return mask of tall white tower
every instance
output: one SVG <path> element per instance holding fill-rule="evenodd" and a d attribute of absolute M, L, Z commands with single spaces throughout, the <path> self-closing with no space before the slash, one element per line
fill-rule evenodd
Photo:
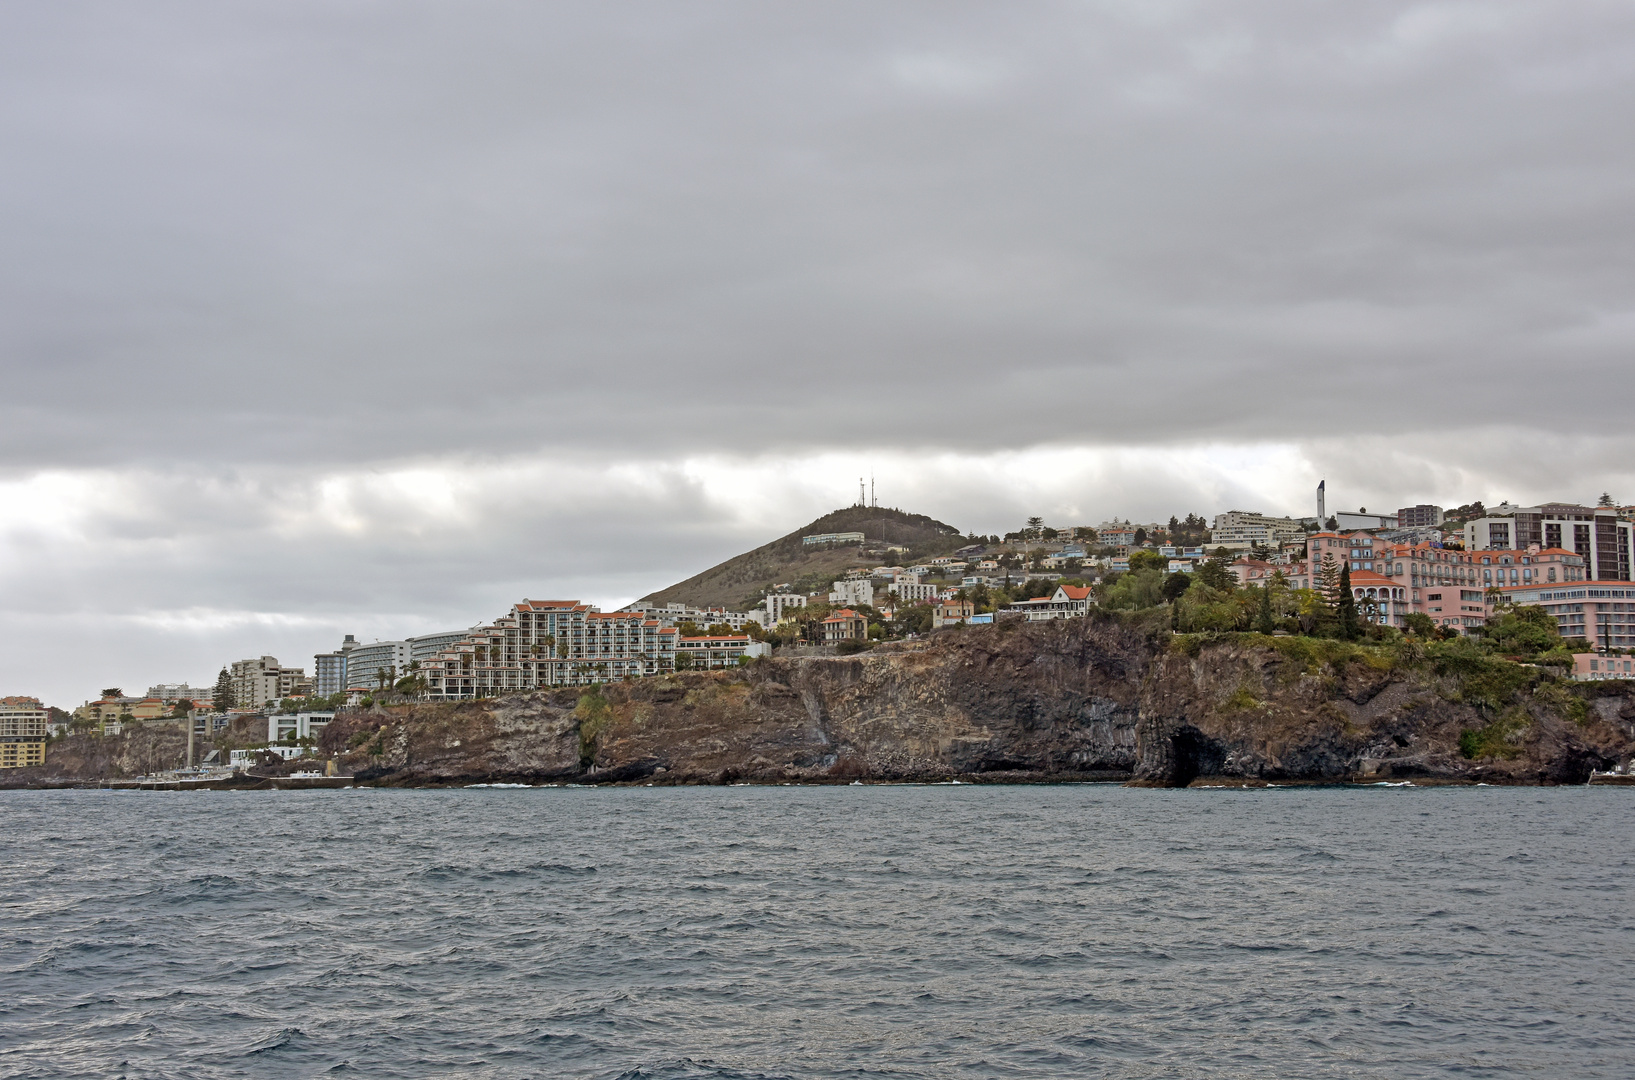
<path fill-rule="evenodd" d="M 1316 505 L 1317 511 L 1318 527 L 1322 528 L 1327 516 L 1325 510 L 1325 492 L 1326 478 L 1319 482 L 1316 491 Z"/>

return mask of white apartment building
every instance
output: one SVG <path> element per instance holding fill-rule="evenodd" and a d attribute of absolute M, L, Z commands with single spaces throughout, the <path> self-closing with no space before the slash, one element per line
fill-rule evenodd
<path fill-rule="evenodd" d="M 828 596 L 829 603 L 837 607 L 873 606 L 874 598 L 874 590 L 871 578 L 853 578 L 834 581 Z"/>
<path fill-rule="evenodd" d="M 308 738 L 315 739 L 334 718 L 334 712 L 301 712 L 293 714 L 269 714 L 268 719 L 268 741 L 273 743 Z"/>
<path fill-rule="evenodd" d="M 594 607 L 573 601 L 522 601 L 495 623 L 469 631 L 465 638 L 420 664 L 427 685 L 424 696 L 434 701 L 496 696 L 552 686 L 579 685 L 658 674 L 673 669 L 678 631 L 633 612 L 602 613 Z"/>
<path fill-rule="evenodd" d="M 1584 558 L 1589 579 L 1631 581 L 1632 522 L 1620 517 L 1613 507 L 1589 507 L 1572 504 L 1552 503 L 1531 507 L 1499 506 L 1484 517 L 1468 523 L 1465 528 L 1465 546 L 1468 551 L 1524 549 L 1535 543 L 1543 549 L 1560 548 Z"/>
<path fill-rule="evenodd" d="M 181 700 L 209 703 L 213 699 L 214 689 L 193 687 L 185 684 L 159 684 L 149 687 L 147 691 L 147 698 L 170 702 Z"/>
<path fill-rule="evenodd" d="M 242 709 L 255 709 L 308 690 L 310 684 L 301 668 L 282 667 L 275 657 L 263 656 L 232 662 L 229 671 L 235 706 Z"/>
<path fill-rule="evenodd" d="M 1275 547 L 1287 541 L 1299 541 L 1306 535 L 1300 522 L 1293 518 L 1268 516 L 1257 512 L 1247 512 L 1235 510 L 1216 515 L 1211 530 L 1211 547 L 1225 547 L 1231 550 L 1244 550 L 1256 545 Z"/>
<path fill-rule="evenodd" d="M 923 584 L 918 582 L 898 581 L 888 586 L 888 591 L 896 596 L 901 603 L 908 604 L 915 604 L 928 602 L 934 599 L 939 595 L 940 587 L 933 584 Z"/>
<path fill-rule="evenodd" d="M 775 626 L 786 618 L 791 610 L 807 606 L 807 598 L 804 594 L 775 592 L 767 592 L 764 602 L 769 627 Z"/>
<path fill-rule="evenodd" d="M 401 676 L 413 659 L 413 643 L 407 639 L 357 644 L 346 657 L 345 689 L 378 690 L 381 685 L 382 671 L 389 685 Z"/>

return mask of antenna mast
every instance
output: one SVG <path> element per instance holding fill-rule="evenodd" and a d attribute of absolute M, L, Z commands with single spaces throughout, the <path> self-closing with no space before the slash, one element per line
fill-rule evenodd
<path fill-rule="evenodd" d="M 877 507 L 878 503 L 875 494 L 875 484 L 873 475 L 871 471 L 869 488 L 870 496 L 870 507 Z"/>
<path fill-rule="evenodd" d="M 861 507 L 866 505 L 864 490 L 864 482 L 862 476 L 859 479 L 859 501 L 857 505 Z"/>

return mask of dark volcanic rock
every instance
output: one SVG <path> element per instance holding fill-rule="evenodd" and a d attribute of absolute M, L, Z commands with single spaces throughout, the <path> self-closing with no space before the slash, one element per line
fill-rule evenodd
<path fill-rule="evenodd" d="M 608 685 L 595 692 L 568 688 L 489 701 L 343 711 L 323 734 L 319 752 L 362 781 L 386 785 L 449 785 L 479 782 L 647 784 L 966 779 L 1002 782 L 1100 778 L 1164 787 L 1206 782 L 1338 782 L 1400 778 L 1499 783 L 1580 783 L 1635 751 L 1635 702 L 1625 684 L 1564 685 L 1527 670 L 1509 701 L 1467 702 L 1460 684 L 1388 649 L 1243 635 L 1190 639 L 1104 614 L 1092 618 L 1034 625 L 1014 623 L 940 631 L 924 641 L 884 646 L 852 657 L 773 658 L 730 672 L 689 673 Z M 1489 731 L 1485 758 L 1466 759 L 1459 748 L 1462 732 Z"/>

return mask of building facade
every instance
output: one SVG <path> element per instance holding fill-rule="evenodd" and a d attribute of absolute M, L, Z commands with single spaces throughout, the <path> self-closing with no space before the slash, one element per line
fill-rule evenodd
<path fill-rule="evenodd" d="M 276 658 L 269 656 L 234 661 L 228 668 L 236 707 L 243 709 L 257 709 L 285 698 L 308 692 L 312 686 L 301 668 L 282 667 Z"/>
<path fill-rule="evenodd" d="M 48 712 L 37 698 L 19 696 L 0 697 L 0 769 L 26 767 L 44 764 L 47 733 Z"/>
<path fill-rule="evenodd" d="M 822 628 L 825 643 L 833 643 L 849 640 L 865 640 L 867 636 L 867 621 L 862 615 L 848 608 L 844 608 L 835 612 L 823 621 Z"/>
<path fill-rule="evenodd" d="M 407 639 L 356 644 L 347 657 L 344 689 L 349 690 L 377 690 L 381 688 L 383 677 L 388 687 L 404 673 L 413 659 L 413 643 Z"/>
<path fill-rule="evenodd" d="M 330 653 L 314 654 L 314 692 L 318 695 L 327 697 L 347 690 L 347 677 L 348 657 L 358 646 L 353 634 L 346 634 L 340 648 Z"/>
<path fill-rule="evenodd" d="M 1399 508 L 1397 515 L 1398 528 L 1428 528 L 1441 526 L 1445 520 L 1444 507 L 1428 504 L 1418 504 L 1412 507 Z"/>
<path fill-rule="evenodd" d="M 1300 522 L 1292 518 L 1267 516 L 1259 513 L 1233 510 L 1215 516 L 1211 532 L 1211 547 L 1225 547 L 1231 550 L 1245 550 L 1252 546 L 1279 547 L 1282 543 L 1297 541 L 1304 537 L 1305 531 Z"/>
<path fill-rule="evenodd" d="M 579 685 L 660 674 L 674 669 L 678 631 L 633 612 L 602 613 L 594 607 L 574 601 L 522 601 L 495 623 L 469 631 L 463 639 L 423 662 L 419 671 L 427 683 L 423 695 L 432 700 L 457 700 L 519 692 L 544 687 Z"/>
<path fill-rule="evenodd" d="M 874 606 L 874 590 L 871 578 L 849 578 L 834 581 L 828 597 L 830 603 L 838 607 Z"/>
<path fill-rule="evenodd" d="M 1534 544 L 1543 549 L 1563 549 L 1584 558 L 1588 580 L 1631 581 L 1632 523 L 1612 507 L 1587 507 L 1573 504 L 1551 503 L 1533 507 L 1501 506 L 1487 516 L 1468 523 L 1465 528 L 1465 546 L 1468 551 L 1525 549 Z"/>
<path fill-rule="evenodd" d="M 1093 589 L 1087 586 L 1083 587 L 1059 585 L 1052 596 L 1017 602 L 1006 606 L 1003 610 L 1008 614 L 1021 614 L 1028 621 L 1048 621 L 1086 616 L 1094 600 Z"/>
<path fill-rule="evenodd" d="M 771 655 L 771 645 L 756 641 L 745 635 L 706 635 L 695 637 L 680 637 L 676 643 L 676 659 L 679 664 L 683 656 L 689 658 L 691 668 L 702 670 L 736 667 L 742 658 L 751 658 Z"/>
<path fill-rule="evenodd" d="M 621 613 L 639 614 L 648 619 L 656 620 L 660 626 L 678 628 L 682 622 L 690 622 L 701 629 L 723 624 L 729 626 L 735 634 L 741 631 L 746 623 L 756 621 L 749 613 L 732 611 L 722 608 L 700 608 L 678 603 L 660 605 L 644 601 L 640 601 L 619 609 Z"/>
<path fill-rule="evenodd" d="M 1563 585 L 1505 587 L 1498 592 L 1516 605 L 1539 605 L 1556 620 L 1558 630 L 1564 638 L 1584 638 L 1595 649 L 1635 649 L 1635 586 L 1624 586 L 1614 582 L 1584 581 Z"/>
<path fill-rule="evenodd" d="M 807 606 L 807 598 L 804 594 L 780 592 L 767 592 L 764 602 L 768 627 L 775 626 L 789 616 L 787 612 Z"/>
<path fill-rule="evenodd" d="M 269 714 L 268 719 L 268 741 L 276 743 L 310 738 L 315 739 L 333 719 L 335 713 L 327 712 L 303 712 L 291 714 Z"/>
<path fill-rule="evenodd" d="M 838 532 L 811 535 L 802 537 L 802 544 L 807 547 L 824 546 L 834 546 L 852 544 L 862 544 L 865 540 L 865 534 L 861 532 Z"/>
<path fill-rule="evenodd" d="M 888 592 L 896 596 L 899 602 L 910 605 L 928 603 L 939 594 L 939 585 L 899 580 L 888 586 Z"/>

